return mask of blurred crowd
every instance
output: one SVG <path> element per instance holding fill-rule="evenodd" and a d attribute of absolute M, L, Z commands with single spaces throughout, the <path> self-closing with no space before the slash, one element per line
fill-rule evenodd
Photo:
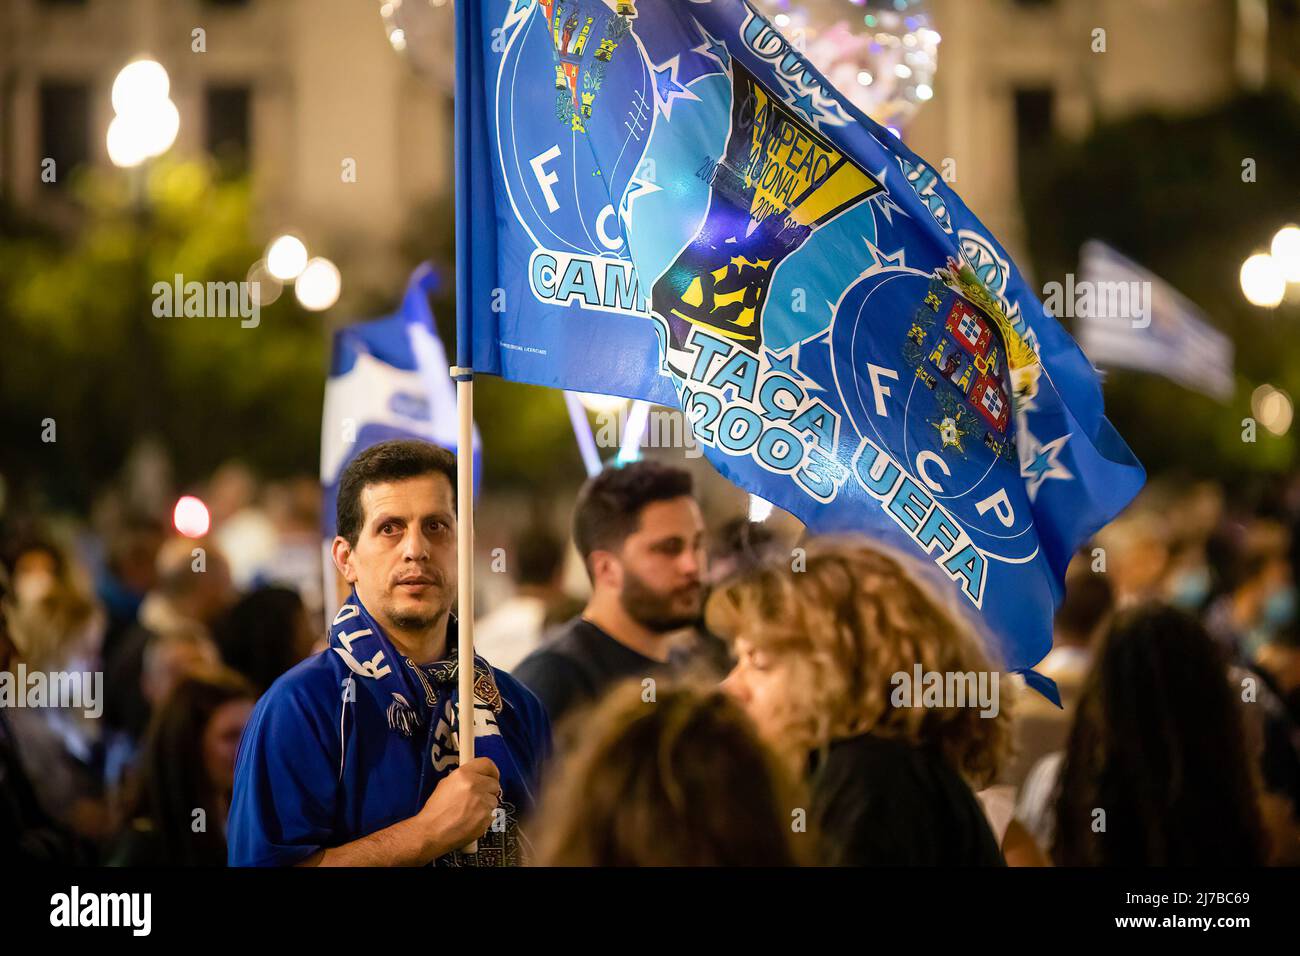
<path fill-rule="evenodd" d="M 66 675 L 81 683 L 81 701 L 95 701 L 94 713 L 85 707 L 0 707 L 0 843 L 36 860 L 122 864 L 225 864 L 222 828 L 240 734 L 261 691 L 312 651 L 323 628 L 318 484 L 311 478 L 261 485 L 247 468 L 234 462 L 217 470 L 203 486 L 211 528 L 195 539 L 176 534 L 167 515 L 122 505 L 127 496 L 107 496 L 86 527 L 27 519 L 10 523 L 0 544 L 4 637 L 0 642 L 0 671 Z"/>
<path fill-rule="evenodd" d="M 540 805 L 525 825 L 531 862 L 564 865 L 1005 864 L 1018 865 L 1300 864 L 1300 480 L 1281 482 L 1246 502 L 1214 482 L 1157 483 L 1081 551 L 1069 567 L 1052 650 L 1036 669 L 1059 688 L 1062 708 L 1005 673 L 996 706 L 911 706 L 894 695 L 897 673 L 996 673 L 976 628 L 936 594 L 908 561 L 865 539 L 790 539 L 767 524 L 701 515 L 699 540 L 683 536 L 674 553 L 633 553 L 624 543 L 659 522 L 693 520 L 669 506 L 695 501 L 688 473 L 646 461 L 596 478 L 575 500 L 571 543 L 553 527 L 521 528 L 509 550 L 510 592 L 478 609 L 475 650 L 497 668 L 511 672 L 547 706 L 557 737 Z M 324 648 L 327 597 L 322 583 L 318 485 L 309 479 L 261 485 L 242 466 L 228 465 L 205 485 L 212 526 L 202 538 L 181 537 L 158 515 L 121 512 L 83 528 L 12 522 L 1 540 L 0 670 L 103 676 L 102 715 L 64 707 L 0 707 L 0 853 L 32 861 L 132 865 L 226 865 L 225 828 L 240 737 L 259 696 L 288 669 Z M 565 588 L 564 562 L 580 558 L 593 586 L 584 594 Z M 621 555 L 617 571 L 597 564 L 608 553 Z"/>

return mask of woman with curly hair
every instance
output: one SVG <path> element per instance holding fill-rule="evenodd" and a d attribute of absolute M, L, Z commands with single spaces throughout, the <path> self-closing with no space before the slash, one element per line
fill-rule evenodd
<path fill-rule="evenodd" d="M 1011 737 L 1007 709 L 982 707 L 974 700 L 939 700 L 922 707 L 898 692 L 901 674 L 912 675 L 917 664 L 924 673 L 998 680 L 975 634 L 957 613 L 942 604 L 903 559 L 864 539 L 838 538 L 811 541 L 801 571 L 784 564 L 766 565 L 717 587 L 707 606 L 708 628 L 731 639 L 738 663 L 723 685 L 746 708 L 767 740 L 811 786 L 810 822 L 819 833 L 820 861 L 829 864 L 1000 865 L 1004 860 L 972 788 L 991 784 L 1008 756 Z"/>

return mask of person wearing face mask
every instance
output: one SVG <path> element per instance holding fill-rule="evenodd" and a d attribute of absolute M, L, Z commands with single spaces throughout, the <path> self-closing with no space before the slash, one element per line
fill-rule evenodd
<path fill-rule="evenodd" d="M 691 475 L 684 470 L 648 460 L 606 470 L 588 481 L 580 491 L 573 519 L 573 538 L 592 582 L 593 593 L 581 615 L 559 629 L 517 667 L 514 675 L 537 694 L 556 723 L 579 707 L 599 699 L 613 684 L 628 678 L 639 680 L 673 674 L 685 664 L 674 638 L 699 621 L 704 597 L 703 578 L 706 568 L 703 516 L 693 495 Z"/>
<path fill-rule="evenodd" d="M 1295 590 L 1288 552 L 1290 535 L 1282 525 L 1267 520 L 1256 520 L 1235 537 L 1220 536 L 1214 549 L 1220 581 L 1220 595 L 1210 603 L 1205 614 L 1205 627 L 1234 664 L 1247 666 L 1270 635 L 1284 628 L 1295 616 Z"/>
<path fill-rule="evenodd" d="M 1170 529 L 1169 558 L 1162 587 L 1162 598 L 1172 605 L 1196 616 L 1202 612 L 1211 596 L 1214 581 L 1207 552 L 1210 540 L 1222 520 L 1224 505 L 1223 488 L 1214 481 L 1195 482 L 1174 498 L 1167 509 L 1168 513 L 1178 515 L 1178 520 Z"/>
<path fill-rule="evenodd" d="M 1169 603 L 1173 606 L 1193 614 L 1198 613 L 1205 604 L 1210 594 L 1213 583 L 1212 575 L 1206 564 L 1191 564 L 1179 568 L 1167 578 L 1166 591 Z"/>

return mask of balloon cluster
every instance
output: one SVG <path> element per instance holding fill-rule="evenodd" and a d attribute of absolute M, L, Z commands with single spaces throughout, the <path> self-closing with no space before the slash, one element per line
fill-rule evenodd
<path fill-rule="evenodd" d="M 453 0 L 382 0 L 380 12 L 389 42 L 393 49 L 408 62 L 414 72 L 423 79 L 449 91 L 453 84 L 450 38 L 454 35 L 452 16 Z"/>
<path fill-rule="evenodd" d="M 900 133 L 922 105 L 931 98 L 941 36 L 934 28 L 924 0 L 756 0 L 756 5 L 849 101 L 880 123 Z"/>
<path fill-rule="evenodd" d="M 933 96 L 932 84 L 937 62 L 940 35 L 933 27 L 927 0 L 755 0 L 756 5 L 799 51 L 803 52 L 840 92 L 879 123 L 901 132 L 919 108 Z M 380 11 L 390 44 L 421 78 L 449 90 L 452 84 L 448 39 L 453 33 L 451 22 L 452 0 L 382 0 Z"/>

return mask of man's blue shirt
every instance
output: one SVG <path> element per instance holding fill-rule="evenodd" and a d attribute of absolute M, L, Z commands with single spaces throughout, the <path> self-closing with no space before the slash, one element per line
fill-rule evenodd
<path fill-rule="evenodd" d="M 330 647 L 283 674 L 259 701 L 240 742 L 227 835 L 229 863 L 233 866 L 296 865 L 320 849 L 341 846 L 418 814 L 438 783 L 458 765 L 456 705 L 456 621 L 448 622 L 449 659 L 420 667 L 398 653 L 353 597 L 358 612 L 346 626 L 335 620 Z M 502 808 L 472 859 L 458 852 L 437 861 L 445 864 L 514 865 L 520 858 L 519 820 L 536 801 L 540 769 L 552 746 L 549 722 L 540 700 L 514 678 L 476 658 L 475 755 L 490 757 L 501 771 Z"/>

